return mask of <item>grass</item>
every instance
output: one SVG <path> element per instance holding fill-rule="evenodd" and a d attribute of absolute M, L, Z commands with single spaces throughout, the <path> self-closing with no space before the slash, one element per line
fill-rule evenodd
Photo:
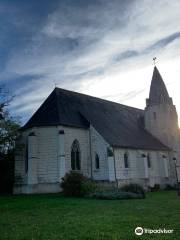
<path fill-rule="evenodd" d="M 121 239 L 125 240 L 134 239 L 180 239 L 180 197 L 177 196 L 175 191 L 163 191 L 161 192 L 148 193 L 147 198 L 138 200 L 104 200 L 86 199 L 66 198 L 59 194 L 8 196 L 4 196 L 0 197 L 0 239 L 4 240 L 8 239 L 17 240 L 64 240 L 76 239 L 81 240 L 94 240 L 98 239 L 105 240 L 114 240 Z M 155 229 L 161 228 L 174 229 L 174 234 L 145 234 L 142 236 L 135 236 L 134 229 L 138 226 Z"/>

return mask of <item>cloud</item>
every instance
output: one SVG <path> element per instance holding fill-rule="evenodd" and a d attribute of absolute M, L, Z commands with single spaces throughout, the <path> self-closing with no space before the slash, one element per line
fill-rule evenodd
<path fill-rule="evenodd" d="M 137 0 L 135 1 L 103 0 L 81 1 L 66 0 L 62 1 L 55 1 L 52 5 L 46 1 L 39 1 L 42 3 L 29 2 L 28 5 L 18 3 L 18 8 L 12 3 L 13 14 L 7 12 L 7 7 L 2 9 L 7 28 L 6 32 L 12 29 L 19 34 L 6 35 L 11 47 L 13 41 L 18 43 L 3 53 L 3 69 L 0 69 L 0 81 L 6 83 L 18 97 L 13 104 L 14 113 L 23 114 L 28 117 L 49 94 L 53 89 L 55 84 L 60 87 L 83 92 L 89 94 L 110 99 L 139 107 L 144 107 L 144 100 L 147 96 L 152 72 L 152 58 L 156 55 L 163 69 L 169 59 L 175 59 L 178 63 L 178 58 L 177 49 L 179 49 L 180 26 L 177 24 L 180 20 L 179 10 L 180 6 L 179 1 L 174 0 L 174 2 L 158 0 L 156 4 L 152 1 Z M 0 36 L 0 46 L 4 44 Z M 5 14 L 10 14 L 10 20 Z M 18 102 L 21 95 L 21 103 Z M 177 66 L 175 71 L 179 71 Z"/>
<path fill-rule="evenodd" d="M 145 91 L 145 89 L 140 89 L 136 90 L 133 90 L 129 92 L 125 93 L 120 93 L 109 95 L 102 96 L 102 98 L 111 100 L 115 99 L 113 100 L 116 101 L 123 103 L 123 102 L 133 98 L 137 96 L 138 95 L 139 95 Z"/>
<path fill-rule="evenodd" d="M 167 36 L 166 37 L 159 40 L 152 45 L 146 49 L 146 53 L 148 51 L 154 50 L 165 47 L 169 44 L 176 40 L 180 38 L 180 32 L 176 32 L 172 34 Z"/>
<path fill-rule="evenodd" d="M 132 50 L 128 50 L 126 51 L 125 51 L 121 53 L 114 56 L 113 57 L 113 61 L 115 62 L 124 61 L 126 59 L 136 57 L 140 54 L 136 51 Z"/>

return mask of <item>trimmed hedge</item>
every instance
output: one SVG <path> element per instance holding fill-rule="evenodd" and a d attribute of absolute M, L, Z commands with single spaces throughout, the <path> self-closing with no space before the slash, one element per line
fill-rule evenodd
<path fill-rule="evenodd" d="M 86 197 L 91 198 L 101 199 L 108 200 L 112 200 L 129 199 L 140 199 L 145 198 L 141 195 L 143 194 L 139 194 L 130 192 L 126 192 L 113 189 L 114 190 L 104 191 L 96 192 L 88 194 Z"/>
<path fill-rule="evenodd" d="M 122 190 L 120 191 L 135 193 L 141 195 L 142 195 L 143 198 L 145 198 L 145 192 L 142 186 L 138 184 L 135 184 L 132 183 L 125 185 L 120 188 Z"/>

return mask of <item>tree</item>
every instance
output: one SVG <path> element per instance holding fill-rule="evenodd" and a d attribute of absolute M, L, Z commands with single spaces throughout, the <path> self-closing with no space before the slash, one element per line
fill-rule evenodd
<path fill-rule="evenodd" d="M 4 87 L 0 87 L 0 153 L 6 154 L 13 151 L 15 146 L 15 141 L 17 138 L 19 134 L 19 131 L 18 131 L 20 127 L 18 120 L 12 117 L 7 109 L 7 107 L 12 101 L 14 97 L 9 94 L 5 89 Z"/>

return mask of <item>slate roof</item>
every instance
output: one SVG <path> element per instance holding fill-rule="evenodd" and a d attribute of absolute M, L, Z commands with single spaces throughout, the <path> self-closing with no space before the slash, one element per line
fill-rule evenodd
<path fill-rule="evenodd" d="M 154 68 L 151 84 L 150 88 L 150 92 L 148 101 L 148 105 L 152 106 L 153 105 L 158 105 L 163 103 L 167 103 L 171 104 L 172 103 L 172 99 L 170 98 L 167 90 L 163 80 L 156 66 Z"/>
<path fill-rule="evenodd" d="M 113 102 L 90 96 L 58 88 L 55 88 L 54 90 L 22 129 L 30 128 L 34 126 L 42 126 L 63 125 L 84 128 L 88 128 L 91 123 L 95 128 L 111 146 L 118 147 L 140 149 L 165 150 L 169 150 L 169 148 L 164 145 L 144 129 L 144 125 L 143 120 L 144 112 L 143 110 L 134 108 Z"/>

